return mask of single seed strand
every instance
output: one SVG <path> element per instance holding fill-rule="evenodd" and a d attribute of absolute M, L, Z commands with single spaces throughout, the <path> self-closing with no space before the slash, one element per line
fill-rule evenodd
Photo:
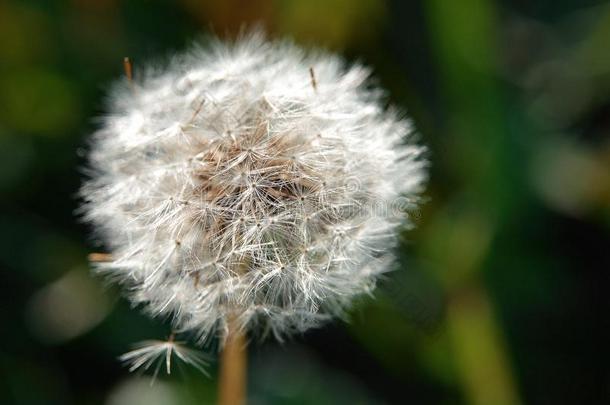
<path fill-rule="evenodd" d="M 111 255 L 107 253 L 90 253 L 88 256 L 88 260 L 91 262 L 110 262 L 113 260 Z"/>
<path fill-rule="evenodd" d="M 315 92 L 316 91 L 317 93 L 317 83 L 313 67 L 310 67 L 309 70 L 311 80 L 311 84 Z"/>
<path fill-rule="evenodd" d="M 123 63 L 125 74 L 129 82 L 131 83 L 133 82 L 132 65 L 132 64 L 129 57 L 124 57 L 123 62 Z"/>

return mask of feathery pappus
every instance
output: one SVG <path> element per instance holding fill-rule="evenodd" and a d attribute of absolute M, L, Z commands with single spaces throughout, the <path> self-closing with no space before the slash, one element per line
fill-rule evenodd
<path fill-rule="evenodd" d="M 377 276 L 388 270 L 398 228 L 409 224 L 405 206 L 416 204 L 426 177 L 426 162 L 409 119 L 395 110 L 384 106 L 384 93 L 367 81 L 371 71 L 357 64 L 348 65 L 338 56 L 320 51 L 305 51 L 288 41 L 267 41 L 261 33 L 252 33 L 230 43 L 217 40 L 211 46 L 194 48 L 174 58 L 167 68 L 147 71 L 128 85 L 123 83 L 115 88 L 100 129 L 93 135 L 89 155 L 89 176 L 81 190 L 84 220 L 93 224 L 109 253 L 108 260 L 96 264 L 97 269 L 124 285 L 130 299 L 154 316 L 170 317 L 177 332 L 194 332 L 202 342 L 213 336 L 225 338 L 229 319 L 242 330 L 281 337 L 313 327 L 334 316 L 342 316 L 355 296 L 372 291 Z"/>

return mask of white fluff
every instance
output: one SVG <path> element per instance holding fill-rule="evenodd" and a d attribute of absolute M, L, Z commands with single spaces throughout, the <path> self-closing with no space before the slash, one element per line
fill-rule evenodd
<path fill-rule="evenodd" d="M 91 176 L 81 189 L 85 219 L 95 225 L 113 260 L 97 266 L 127 286 L 130 298 L 155 316 L 171 316 L 177 331 L 195 331 L 202 341 L 213 334 L 224 338 L 228 319 L 237 319 L 240 328 L 280 336 L 307 329 L 334 315 L 341 315 L 355 295 L 372 291 L 377 275 L 389 269 L 388 255 L 396 239 L 397 228 L 408 221 L 404 203 L 414 203 L 425 178 L 424 149 L 414 143 L 411 123 L 382 105 L 382 92 L 366 84 L 369 70 L 357 65 L 347 67 L 340 57 L 319 52 L 307 53 L 289 42 L 267 42 L 257 33 L 230 44 L 218 42 L 206 49 L 197 48 L 174 60 L 165 71 L 149 72 L 141 81 L 117 89 L 101 129 L 94 135 L 90 155 Z"/>
<path fill-rule="evenodd" d="M 167 375 L 171 373 L 171 365 L 173 354 L 178 359 L 187 364 L 190 364 L 201 372 L 207 375 L 206 369 L 207 360 L 200 350 L 194 350 L 184 346 L 184 342 L 177 342 L 172 335 L 168 340 L 164 341 L 160 340 L 152 340 L 141 342 L 131 351 L 120 356 L 120 360 L 129 366 L 129 370 L 132 372 L 138 369 L 148 370 L 154 364 L 154 373 L 151 382 L 152 384 L 161 368 L 164 364 Z"/>

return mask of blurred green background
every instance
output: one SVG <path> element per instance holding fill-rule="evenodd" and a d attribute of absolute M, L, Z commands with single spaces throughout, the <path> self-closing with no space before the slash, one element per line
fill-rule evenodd
<path fill-rule="evenodd" d="M 94 250 L 88 230 L 74 218 L 87 135 L 96 129 L 96 118 L 103 114 L 105 90 L 122 72 L 122 57 L 130 55 L 136 67 L 171 54 L 210 34 L 233 38 L 244 25 L 261 22 L 271 36 L 291 36 L 301 44 L 325 47 L 372 66 L 378 82 L 388 90 L 389 100 L 410 113 L 430 150 L 431 178 L 422 210 L 412 213 L 418 229 L 404 233 L 396 270 L 379 283 L 375 300 L 363 299 L 352 309 L 350 323 L 336 322 L 281 345 L 273 341 L 250 345 L 249 404 L 610 404 L 610 298 L 610 3 L 585 0 L 429 0 L 425 1 L 329 0 L 122 1 L 118 0 L 7 0 L 0 2 L 0 314 L 2 326 L 0 353 L 0 404 L 198 404 L 215 402 L 216 366 L 212 361 L 210 379 L 184 367 L 150 385 L 147 376 L 130 375 L 115 359 L 138 340 L 168 336 L 169 326 L 150 320 L 129 306 L 117 290 L 90 276 L 86 255 Z"/>

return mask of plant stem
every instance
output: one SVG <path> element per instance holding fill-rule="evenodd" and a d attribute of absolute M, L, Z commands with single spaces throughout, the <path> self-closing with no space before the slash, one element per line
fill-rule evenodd
<path fill-rule="evenodd" d="M 247 357 L 246 342 L 244 334 L 236 326 L 234 321 L 229 322 L 227 339 L 221 354 L 220 363 L 219 398 L 218 405 L 244 405 L 246 394 L 246 371 Z"/>
<path fill-rule="evenodd" d="M 451 293 L 448 304 L 448 327 L 465 393 L 469 403 L 474 404 L 515 405 L 521 403 L 511 369 L 500 329 L 486 293 L 480 284 L 474 282 L 467 288 L 462 288 Z"/>

